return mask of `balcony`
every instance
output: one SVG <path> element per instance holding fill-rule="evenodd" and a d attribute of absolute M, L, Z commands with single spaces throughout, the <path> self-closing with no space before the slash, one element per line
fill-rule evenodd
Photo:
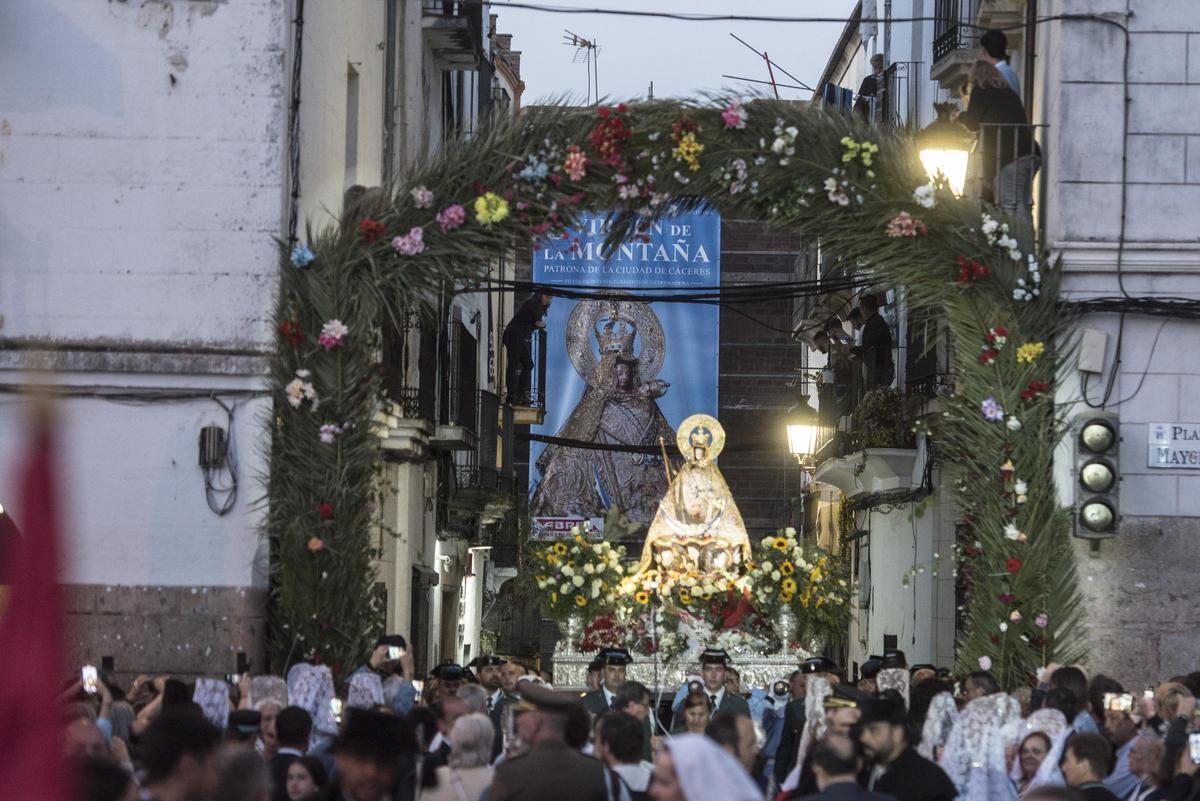
<path fill-rule="evenodd" d="M 969 72 L 971 66 L 976 59 L 980 31 L 976 25 L 980 0 L 936 0 L 934 12 L 934 36 L 932 48 L 932 66 L 929 79 L 938 81 L 942 88 L 955 92 Z"/>
<path fill-rule="evenodd" d="M 451 518 L 479 518 L 479 524 L 489 525 L 503 518 L 514 506 L 514 484 L 512 476 L 511 448 L 511 425 L 501 428 L 501 410 L 498 395 L 481 389 L 474 405 L 476 417 L 472 427 L 477 445 L 474 449 L 458 451 L 452 455 L 453 480 L 449 509 Z M 512 416 L 506 413 L 506 423 Z"/>
<path fill-rule="evenodd" d="M 460 2 L 456 0 L 422 0 L 424 41 L 433 54 L 438 67 L 444 70 L 475 70 L 483 60 L 483 4 Z"/>
<path fill-rule="evenodd" d="M 389 459 L 400 461 L 420 460 L 428 456 L 431 437 L 434 431 L 435 409 L 435 354 L 433 337 L 421 336 L 428 328 L 419 309 L 408 309 L 403 312 L 398 321 L 383 326 L 381 365 L 385 402 L 381 411 L 387 422 L 387 433 L 382 447 Z"/>
<path fill-rule="evenodd" d="M 506 401 L 513 408 L 515 425 L 541 425 L 544 420 L 546 409 L 546 368 L 547 336 L 544 330 L 537 330 L 531 335 L 530 352 L 533 364 L 531 373 L 520 377 L 518 387 L 506 387 Z M 506 349 L 506 359 L 510 357 Z"/>

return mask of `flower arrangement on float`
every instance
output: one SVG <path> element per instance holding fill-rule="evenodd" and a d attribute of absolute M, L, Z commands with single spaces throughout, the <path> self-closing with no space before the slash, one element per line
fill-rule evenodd
<path fill-rule="evenodd" d="M 701 572 L 693 566 L 673 571 L 654 568 L 633 575 L 624 565 L 625 548 L 602 541 L 591 542 L 576 530 L 570 539 L 539 548 L 535 556 L 539 571 L 535 578 L 548 616 L 561 622 L 582 621 L 582 633 L 572 646 L 583 653 L 616 646 L 669 661 L 685 652 L 697 651 L 704 645 L 725 648 L 732 653 L 770 653 L 843 637 L 848 628 L 851 610 L 848 567 L 842 558 L 798 539 L 795 529 L 789 527 L 759 541 L 752 558 L 738 569 Z"/>

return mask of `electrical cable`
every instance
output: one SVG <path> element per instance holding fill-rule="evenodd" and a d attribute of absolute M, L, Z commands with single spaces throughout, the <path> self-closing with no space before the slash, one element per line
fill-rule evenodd
<path fill-rule="evenodd" d="M 227 417 L 227 434 L 224 439 L 222 451 L 215 467 L 204 467 L 204 475 L 206 500 L 211 511 L 219 516 L 223 516 L 231 511 L 236 502 L 238 487 L 238 483 L 234 420 L 237 403 L 227 405 L 215 394 L 210 398 L 225 410 Z M 229 476 L 229 482 L 224 487 L 218 483 L 222 463 Z M 218 495 L 225 495 L 223 500 L 218 499 Z"/>

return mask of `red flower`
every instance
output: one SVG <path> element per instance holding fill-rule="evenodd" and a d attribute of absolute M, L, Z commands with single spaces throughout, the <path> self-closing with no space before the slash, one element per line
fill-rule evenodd
<path fill-rule="evenodd" d="M 384 235 L 386 229 L 384 225 L 372 219 L 368 218 L 363 220 L 359 223 L 358 230 L 360 236 L 368 243 L 374 242 Z"/>
<path fill-rule="evenodd" d="M 281 323 L 279 327 L 280 334 L 289 344 L 293 348 L 297 347 L 303 340 L 304 336 L 300 321 L 288 320 Z"/>
<path fill-rule="evenodd" d="M 1027 389 L 1021 391 L 1020 396 L 1022 401 L 1028 401 L 1033 399 L 1049 390 L 1049 386 L 1046 382 L 1036 381 L 1031 381 Z"/>
<path fill-rule="evenodd" d="M 994 362 L 998 355 L 998 352 L 992 349 L 986 349 L 978 357 L 980 363 L 984 365 L 988 365 Z"/>
<path fill-rule="evenodd" d="M 333 517 L 334 513 L 334 506 L 330 503 L 326 502 L 320 504 L 317 508 L 317 512 L 320 518 L 325 519 L 329 519 Z"/>
<path fill-rule="evenodd" d="M 694 133 L 698 131 L 698 124 L 689 119 L 681 119 L 672 124 L 672 139 L 677 145 L 687 133 Z"/>
<path fill-rule="evenodd" d="M 998 596 L 998 599 L 1003 603 L 1013 603 L 1015 600 L 1015 596 L 1010 593 L 1003 593 Z"/>
<path fill-rule="evenodd" d="M 979 262 L 960 255 L 957 257 L 956 261 L 960 269 L 957 282 L 964 285 L 973 285 L 976 281 L 990 276 L 990 268 Z"/>
<path fill-rule="evenodd" d="M 1011 574 L 1016 574 L 1022 569 L 1022 563 L 1020 560 L 1013 558 L 1008 558 L 1005 563 L 1007 572 Z"/>
<path fill-rule="evenodd" d="M 991 634 L 990 639 L 993 644 L 1000 644 L 1000 639 L 999 635 L 995 634 Z"/>

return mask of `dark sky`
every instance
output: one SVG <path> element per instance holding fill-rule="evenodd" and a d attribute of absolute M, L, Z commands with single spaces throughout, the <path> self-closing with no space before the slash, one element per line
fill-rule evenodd
<path fill-rule="evenodd" d="M 526 84 L 524 105 L 567 94 L 581 101 L 586 98 L 587 64 L 573 62 L 576 50 L 563 43 L 564 28 L 598 43 L 599 94 L 616 99 L 644 99 L 653 80 L 655 97 L 687 97 L 705 90 L 735 89 L 740 95 L 770 89 L 723 78 L 723 74 L 767 80 L 767 68 L 761 59 L 729 35 L 735 33 L 807 85 L 815 85 L 845 23 L 690 22 L 593 14 L 560 14 L 506 7 L 504 2 L 492 2 L 500 32 L 513 34 L 513 48 L 522 51 L 522 77 Z M 854 6 L 853 0 L 591 0 L 529 0 L 541 5 L 721 14 L 847 17 Z M 811 92 L 788 89 L 779 92 L 783 99 L 809 99 Z M 789 78 L 776 74 L 777 81 L 793 83 Z"/>

